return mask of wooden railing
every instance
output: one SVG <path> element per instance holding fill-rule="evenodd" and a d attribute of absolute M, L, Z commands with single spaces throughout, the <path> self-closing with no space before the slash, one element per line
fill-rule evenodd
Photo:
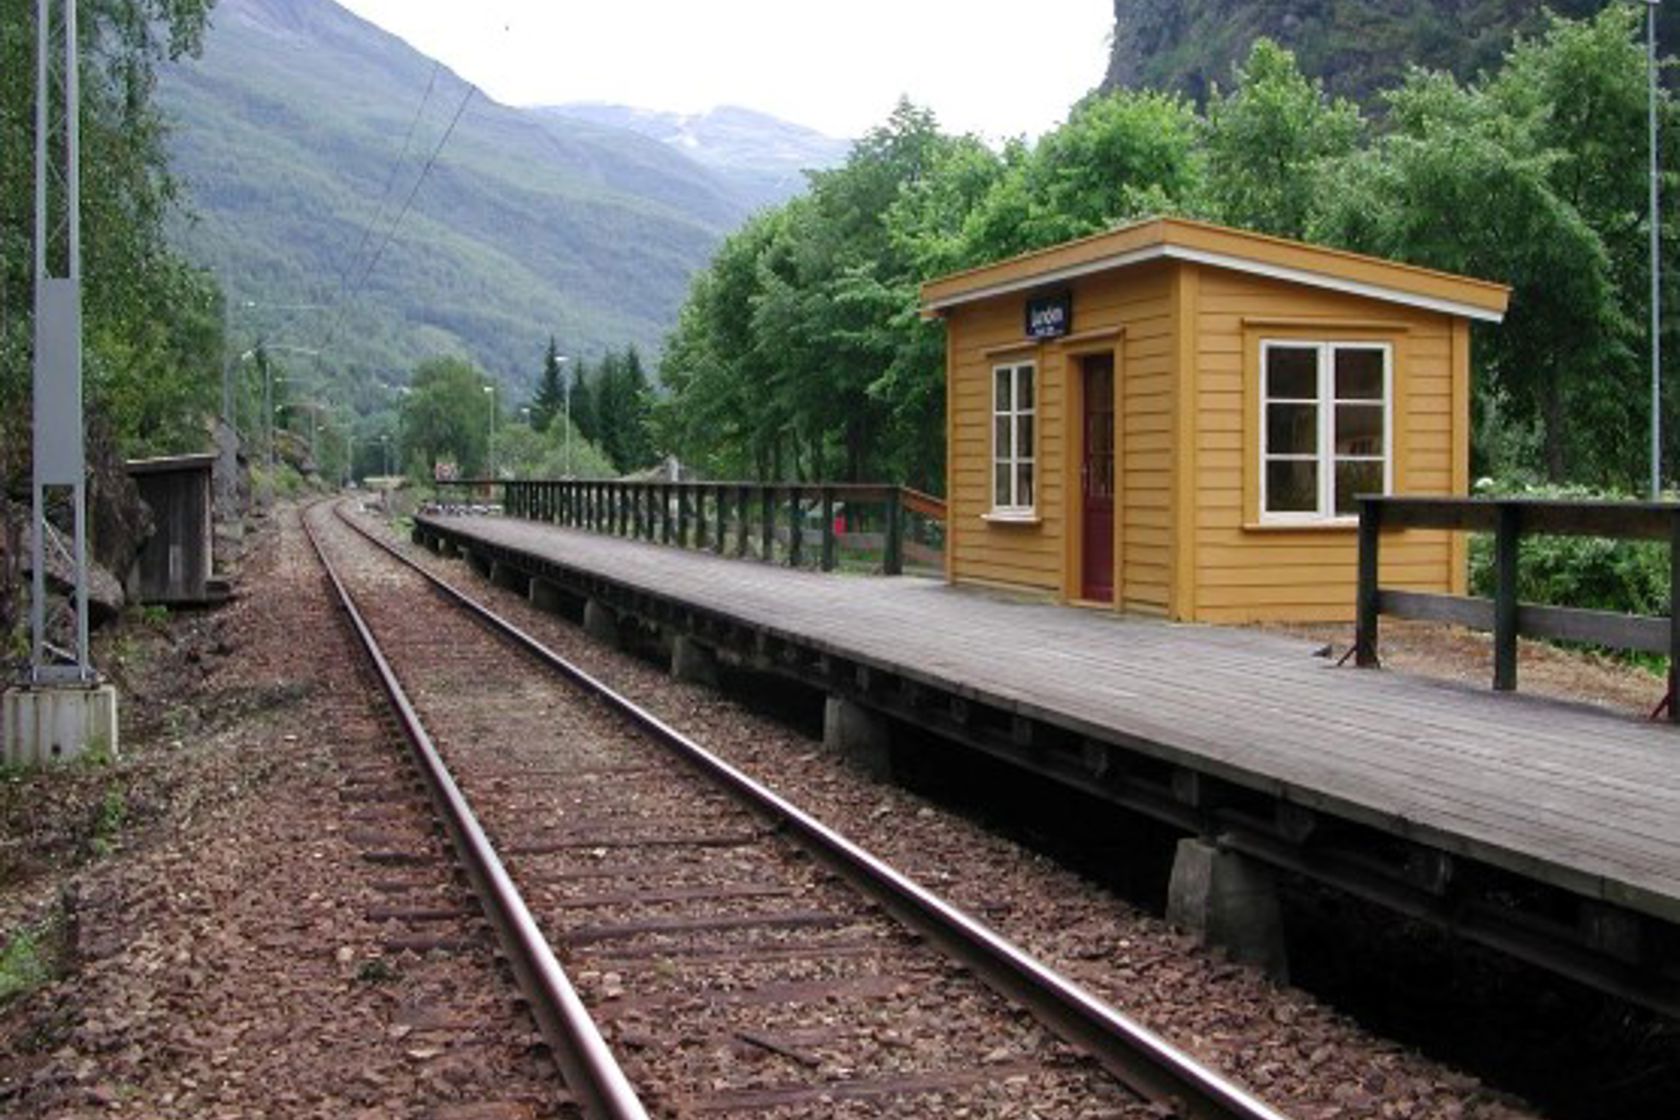
<path fill-rule="evenodd" d="M 1449 622 L 1494 632 L 1494 690 L 1514 690 L 1517 684 L 1517 640 L 1519 635 L 1582 642 L 1623 650 L 1660 654 L 1669 657 L 1669 689 L 1665 703 L 1670 721 L 1680 722 L 1675 699 L 1680 673 L 1680 616 L 1673 608 L 1680 600 L 1680 503 L 1604 502 L 1525 499 L 1392 498 L 1361 497 L 1360 506 L 1355 663 L 1368 668 L 1378 665 L 1378 621 L 1380 615 Z M 1670 617 L 1657 617 L 1522 603 L 1517 598 L 1519 548 L 1522 537 L 1549 534 L 1670 542 Z M 1379 586 L 1380 543 L 1385 529 L 1422 528 L 1492 532 L 1495 550 L 1495 595 L 1490 599 L 1385 589 Z"/>
<path fill-rule="evenodd" d="M 907 522 L 943 525 L 946 504 L 938 498 L 892 485 L 722 482 L 646 482 L 611 480 L 467 480 L 438 483 L 440 490 L 499 499 L 505 514 L 613 535 L 746 558 L 833 570 L 838 566 L 842 547 L 880 553 L 880 570 L 891 575 L 903 574 L 907 551 L 924 566 L 940 564 L 939 552 L 918 533 L 905 534 Z"/>

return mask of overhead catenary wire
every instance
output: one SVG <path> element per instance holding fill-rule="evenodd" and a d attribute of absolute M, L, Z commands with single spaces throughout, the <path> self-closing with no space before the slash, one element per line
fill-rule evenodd
<path fill-rule="evenodd" d="M 399 213 L 358 278 L 355 288 L 341 301 L 339 313 L 321 345 L 322 350 L 328 348 L 342 328 L 347 308 L 358 299 L 404 220 L 410 211 L 419 192 L 452 136 L 473 97 L 478 91 L 476 84 L 469 84 L 454 113 L 448 126 L 431 153 L 409 192 Z"/>
<path fill-rule="evenodd" d="M 349 287 L 350 278 L 369 243 L 375 226 L 383 219 L 401 168 L 407 158 L 420 121 L 433 93 L 442 64 L 434 60 L 426 88 L 407 129 L 401 148 L 390 169 L 385 186 L 373 213 L 366 224 L 356 247 L 346 259 L 340 273 L 340 288 L 339 299 L 343 298 Z"/>

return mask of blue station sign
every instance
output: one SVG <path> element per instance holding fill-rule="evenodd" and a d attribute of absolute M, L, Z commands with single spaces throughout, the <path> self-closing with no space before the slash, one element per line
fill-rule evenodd
<path fill-rule="evenodd" d="M 1072 292 L 1061 292 L 1055 294 L 1027 299 L 1025 307 L 1025 328 L 1027 337 L 1035 339 L 1056 338 L 1068 334 L 1072 326 Z"/>

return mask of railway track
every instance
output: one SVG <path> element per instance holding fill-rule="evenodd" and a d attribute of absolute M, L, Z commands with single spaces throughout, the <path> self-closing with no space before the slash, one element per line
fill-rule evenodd
<path fill-rule="evenodd" d="M 1052 972 L 714 756 L 328 508 L 317 504 L 305 524 L 413 748 L 415 758 L 574 1098 L 591 1116 L 630 1117 L 652 1114 L 1161 1116 L 1275 1120 L 1277 1113 Z"/>

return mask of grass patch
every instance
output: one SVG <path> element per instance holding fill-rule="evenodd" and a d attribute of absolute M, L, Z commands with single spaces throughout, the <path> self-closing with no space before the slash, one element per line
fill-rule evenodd
<path fill-rule="evenodd" d="M 50 957 L 45 945 L 45 935 L 40 931 L 24 929 L 14 933 L 0 949 L 0 1007 L 44 984 L 52 977 Z"/>
<path fill-rule="evenodd" d="M 96 813 L 89 841 L 89 848 L 93 855 L 102 858 L 109 856 L 116 848 L 121 834 L 128 821 L 128 808 L 125 794 L 118 785 L 113 784 L 108 787 Z"/>

